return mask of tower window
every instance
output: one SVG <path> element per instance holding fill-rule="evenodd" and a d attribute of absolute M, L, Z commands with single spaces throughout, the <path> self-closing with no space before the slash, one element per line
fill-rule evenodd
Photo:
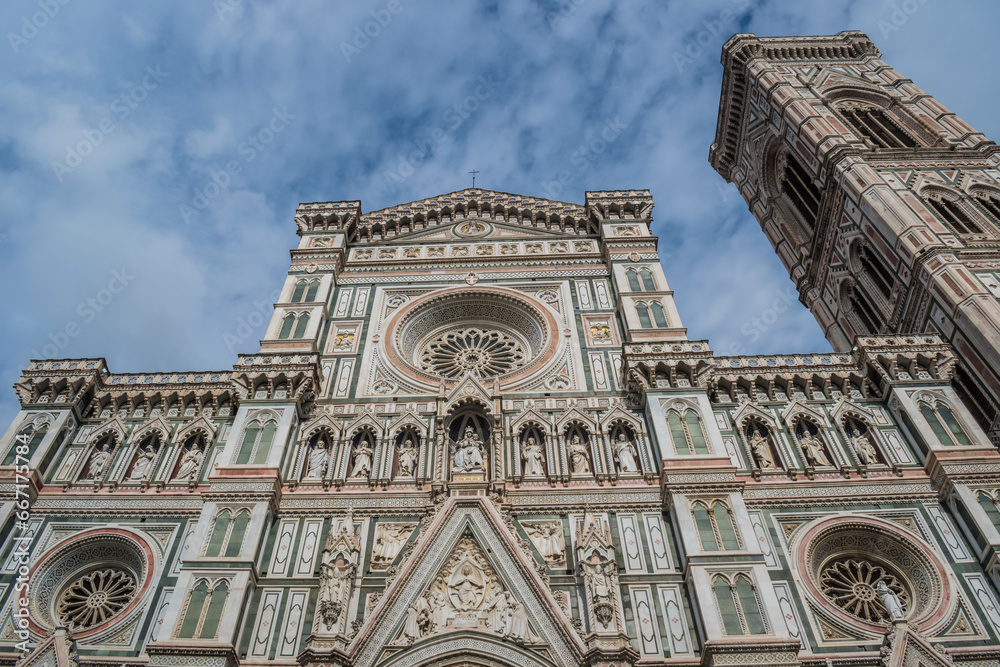
<path fill-rule="evenodd" d="M 863 272 L 887 301 L 890 298 L 895 279 L 879 255 L 871 250 L 866 244 L 859 250 L 859 258 Z"/>
<path fill-rule="evenodd" d="M 644 268 L 639 271 L 641 276 L 643 285 L 645 290 L 650 291 L 655 291 L 656 287 L 653 280 L 651 272 L 648 268 Z"/>
<path fill-rule="evenodd" d="M 890 118 L 883 109 L 874 106 L 853 104 L 839 108 L 848 124 L 856 134 L 865 138 L 877 148 L 913 148 L 917 146 L 917 142 L 905 131 Z"/>
<path fill-rule="evenodd" d="M 818 218 L 821 198 L 820 191 L 806 171 L 794 156 L 788 154 L 785 159 L 785 164 L 781 184 L 781 191 L 797 210 L 810 230 L 815 226 Z"/>
<path fill-rule="evenodd" d="M 637 272 L 633 269 L 627 269 L 626 272 L 630 290 L 636 292 L 642 290 Z"/>
<path fill-rule="evenodd" d="M 652 326 L 648 309 L 645 303 L 636 303 L 636 309 L 641 328 L 651 328 Z"/>
<path fill-rule="evenodd" d="M 973 196 L 975 201 L 986 211 L 996 225 L 1000 225 L 1000 199 L 994 196 L 983 193 L 975 193 Z"/>
<path fill-rule="evenodd" d="M 927 196 L 925 200 L 927 204 L 936 215 L 953 229 L 957 234 L 981 234 L 982 230 L 966 213 L 959 205 L 957 201 L 947 199 L 936 193 Z"/>
<path fill-rule="evenodd" d="M 656 327 L 666 328 L 668 325 L 664 310 L 662 306 L 659 302 L 653 302 L 650 307 Z"/>
<path fill-rule="evenodd" d="M 878 333 L 882 327 L 882 320 L 877 311 L 868 300 L 864 292 L 852 284 L 845 288 L 846 292 L 846 306 L 849 318 L 857 333 L 871 334 Z"/>

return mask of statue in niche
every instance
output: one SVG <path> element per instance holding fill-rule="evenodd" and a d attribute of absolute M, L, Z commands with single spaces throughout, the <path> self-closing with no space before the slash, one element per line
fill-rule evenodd
<path fill-rule="evenodd" d="M 614 604 L 614 590 L 617 573 L 615 563 L 604 558 L 595 551 L 588 560 L 582 562 L 581 566 L 593 606 L 594 615 L 606 630 L 613 620 Z"/>
<path fill-rule="evenodd" d="M 758 467 L 762 469 L 768 469 L 775 468 L 775 464 L 772 458 L 772 454 L 769 443 L 759 430 L 754 430 L 751 436 L 749 444 Z"/>
<path fill-rule="evenodd" d="M 528 523 L 522 524 L 544 560 L 549 563 L 565 563 L 565 541 L 562 526 L 559 521 L 550 521 L 548 522 Z"/>
<path fill-rule="evenodd" d="M 412 478 L 415 474 L 418 455 L 418 451 L 414 444 L 412 439 L 408 437 L 398 450 L 398 462 L 397 477 L 407 477 Z"/>
<path fill-rule="evenodd" d="M 570 454 L 572 474 L 588 474 L 592 473 L 588 455 L 589 451 L 587 444 L 583 443 L 578 434 L 574 434 L 568 447 L 569 456 Z"/>
<path fill-rule="evenodd" d="M 305 479 L 322 479 L 327 470 L 329 458 L 329 450 L 325 438 L 320 437 L 315 445 L 310 451 Z"/>
<path fill-rule="evenodd" d="M 825 447 L 820 439 L 806 430 L 800 440 L 800 445 L 807 460 L 811 466 L 832 466 L 833 464 L 829 459 L 825 451 Z"/>
<path fill-rule="evenodd" d="M 900 621 L 905 619 L 905 615 L 902 604 L 894 591 L 888 587 L 884 580 L 879 580 L 876 586 L 876 593 L 892 621 Z"/>
<path fill-rule="evenodd" d="M 367 441 L 361 439 L 355 448 L 352 457 L 353 465 L 351 478 L 370 478 L 371 472 L 372 458 L 374 453 L 373 449 L 369 447 Z"/>
<path fill-rule="evenodd" d="M 860 431 L 856 429 L 851 432 L 849 439 L 861 463 L 865 465 L 874 465 L 879 463 L 879 459 L 877 451 L 869 439 L 864 435 Z"/>
<path fill-rule="evenodd" d="M 625 473 L 638 472 L 638 467 L 636 461 L 637 452 L 632 441 L 628 439 L 624 432 L 619 431 L 617 438 L 613 446 L 614 453 L 618 463 L 620 472 Z"/>
<path fill-rule="evenodd" d="M 194 477 L 197 473 L 204 459 L 204 451 L 200 446 L 194 445 L 186 451 L 181 459 L 177 473 L 173 479 L 177 481 L 185 481 Z"/>
<path fill-rule="evenodd" d="M 524 476 L 544 476 L 543 450 L 534 437 L 529 436 L 522 450 L 523 464 L 523 472 Z"/>
<path fill-rule="evenodd" d="M 339 555 L 335 558 L 321 563 L 320 569 L 320 584 L 318 606 L 319 611 L 327 630 L 330 630 L 337 621 L 345 607 L 345 599 L 349 591 L 354 572 L 354 566 Z"/>
<path fill-rule="evenodd" d="M 93 454 L 90 461 L 88 475 L 86 479 L 97 481 L 102 477 L 111 459 L 111 454 L 108 444 L 104 444 Z"/>
<path fill-rule="evenodd" d="M 452 471 L 457 473 L 484 472 L 484 448 L 482 442 L 471 426 L 466 426 L 463 438 L 451 446 L 452 464 Z"/>
<path fill-rule="evenodd" d="M 152 472 L 152 464 L 155 457 L 156 453 L 151 444 L 147 444 L 139 453 L 133 466 L 130 474 L 129 479 L 133 481 L 141 481 L 148 480 Z"/>

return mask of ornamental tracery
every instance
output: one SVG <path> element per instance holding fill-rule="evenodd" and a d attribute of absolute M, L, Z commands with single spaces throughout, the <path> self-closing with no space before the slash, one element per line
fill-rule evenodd
<path fill-rule="evenodd" d="M 56 616 L 61 623 L 76 630 L 85 630 L 111 620 L 130 604 L 137 594 L 136 580 L 133 575 L 125 570 L 117 567 L 110 567 L 90 572 L 79 577 L 64 588 L 59 597 L 56 607 Z"/>
<path fill-rule="evenodd" d="M 835 560 L 827 564 L 820 573 L 820 583 L 822 592 L 829 600 L 854 617 L 869 623 L 878 623 L 889 619 L 889 612 L 879 598 L 878 587 L 879 583 L 884 583 L 897 597 L 905 612 L 909 607 L 909 593 L 900 578 L 888 566 L 860 557 L 848 557 Z"/>
<path fill-rule="evenodd" d="M 503 375 L 524 366 L 528 353 L 525 344 L 512 334 L 496 328 L 478 327 L 458 327 L 443 331 L 425 344 L 419 359 L 421 370 L 448 378 L 457 378 L 467 373 L 482 378 Z"/>

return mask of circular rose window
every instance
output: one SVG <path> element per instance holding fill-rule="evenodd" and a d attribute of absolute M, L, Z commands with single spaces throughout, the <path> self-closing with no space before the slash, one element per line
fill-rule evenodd
<path fill-rule="evenodd" d="M 954 602 L 947 570 L 932 550 L 916 535 L 889 521 L 863 516 L 837 516 L 817 521 L 805 528 L 795 540 L 794 550 L 796 567 L 802 575 L 805 589 L 825 615 L 842 624 L 879 633 L 884 632 L 884 624 L 890 616 L 878 591 L 880 583 L 893 593 L 908 621 L 926 631 L 947 620 Z"/>
<path fill-rule="evenodd" d="M 391 366 L 418 381 L 433 386 L 442 381 L 456 381 L 467 375 L 482 379 L 497 379 L 504 383 L 516 383 L 543 368 L 552 360 L 559 340 L 557 323 L 546 307 L 520 293 L 497 287 L 446 289 L 410 302 L 400 309 L 388 324 L 384 341 L 384 348 Z"/>
<path fill-rule="evenodd" d="M 109 629 L 142 609 L 142 599 L 149 589 L 156 557 L 150 545 L 133 533 L 117 528 L 91 530 L 74 536 L 43 555 L 31 576 L 32 592 L 28 605 L 32 622 L 39 631 L 44 633 L 58 626 L 67 626 L 80 638 Z"/>

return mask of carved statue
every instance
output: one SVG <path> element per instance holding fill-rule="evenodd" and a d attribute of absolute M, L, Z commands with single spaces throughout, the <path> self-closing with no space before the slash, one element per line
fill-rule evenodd
<path fill-rule="evenodd" d="M 559 521 L 548 521 L 550 522 L 530 523 L 522 524 L 545 561 L 549 562 L 565 562 L 565 541 L 562 526 Z"/>
<path fill-rule="evenodd" d="M 523 462 L 523 472 L 524 476 L 544 476 L 543 452 L 542 448 L 536 441 L 535 437 L 529 437 L 522 450 Z"/>
<path fill-rule="evenodd" d="M 351 478 L 369 478 L 371 474 L 372 457 L 374 453 L 373 449 L 368 446 L 366 440 L 361 440 L 355 448 L 352 455 L 353 465 Z"/>
<path fill-rule="evenodd" d="M 861 463 L 865 465 L 879 464 L 879 460 L 877 451 L 866 436 L 862 435 L 859 430 L 854 430 L 849 438 Z"/>
<path fill-rule="evenodd" d="M 408 477 L 412 478 L 415 474 L 418 455 L 418 451 L 411 438 L 406 438 L 403 444 L 398 450 L 398 462 L 397 477 Z"/>
<path fill-rule="evenodd" d="M 883 606 L 889 614 L 890 620 L 895 621 L 905 619 L 905 614 L 901 603 L 896 593 L 887 586 L 884 580 L 879 580 L 876 586 L 876 592 Z"/>
<path fill-rule="evenodd" d="M 198 446 L 193 446 L 186 451 L 181 459 L 177 473 L 173 479 L 177 481 L 184 481 L 196 475 L 204 459 L 204 451 Z"/>
<path fill-rule="evenodd" d="M 413 528 L 412 524 L 379 523 L 376 530 L 372 560 L 383 563 L 390 563 L 395 559 Z"/>
<path fill-rule="evenodd" d="M 806 458 L 810 465 L 815 466 L 831 466 L 833 465 L 827 456 L 822 441 L 810 432 L 806 431 L 803 437 L 800 438 L 800 445 Z"/>
<path fill-rule="evenodd" d="M 484 472 L 484 448 L 482 442 L 471 426 L 466 426 L 463 438 L 452 445 L 452 471 L 457 473 L 466 472 Z"/>
<path fill-rule="evenodd" d="M 438 592 L 434 594 L 432 604 L 432 619 L 434 625 L 433 632 L 441 632 L 446 629 L 449 613 L 449 607 L 445 597 L 442 593 Z"/>
<path fill-rule="evenodd" d="M 89 470 L 87 479 L 96 481 L 102 477 L 110 461 L 111 457 L 108 444 L 104 444 L 95 452 L 91 458 L 89 466 Z"/>
<path fill-rule="evenodd" d="M 430 606 L 426 598 L 422 596 L 413 604 L 407 609 L 407 618 L 404 628 L 404 635 L 410 643 L 427 635 L 431 631 L 432 618 Z"/>
<path fill-rule="evenodd" d="M 155 457 L 156 453 L 151 444 L 147 444 L 145 448 L 140 451 L 132 468 L 129 479 L 133 481 L 140 481 L 149 479 L 152 472 L 152 463 Z"/>
<path fill-rule="evenodd" d="M 327 630 L 331 629 L 339 618 L 344 608 L 344 602 L 350 587 L 354 572 L 354 565 L 339 558 L 334 562 L 323 562 L 320 567 L 320 585 L 318 605 L 319 611 Z"/>
<path fill-rule="evenodd" d="M 572 473 L 577 474 L 587 474 L 592 472 L 588 456 L 588 446 L 582 442 L 579 435 L 575 433 L 568 447 L 568 452 L 570 456 Z"/>
<path fill-rule="evenodd" d="M 501 635 L 505 636 L 509 633 L 510 615 L 509 592 L 499 591 L 486 603 L 485 610 L 490 612 L 489 619 L 489 626 L 496 632 Z"/>
<path fill-rule="evenodd" d="M 614 607 L 614 581 L 617 577 L 617 571 L 614 562 L 603 559 L 595 552 L 589 560 L 581 563 L 583 573 L 591 598 L 594 614 L 603 627 L 607 629 L 613 619 Z"/>
<path fill-rule="evenodd" d="M 636 461 L 637 452 L 634 445 L 626 436 L 624 432 L 619 431 L 616 441 L 613 445 L 615 456 L 618 462 L 620 472 L 625 473 L 634 472 L 638 472 L 638 467 Z"/>
<path fill-rule="evenodd" d="M 507 635 L 509 638 L 519 642 L 529 640 L 532 635 L 529 625 L 525 606 L 513 599 L 513 596 L 508 592 L 511 609 L 510 614 L 510 623 Z"/>
<path fill-rule="evenodd" d="M 322 479 L 326 473 L 329 459 L 329 451 L 327 447 L 325 439 L 321 437 L 314 448 L 310 452 L 308 460 L 307 471 L 305 477 L 307 479 Z"/>
<path fill-rule="evenodd" d="M 772 458 L 770 447 L 765 437 L 758 431 L 754 431 L 750 440 L 750 447 L 759 468 L 764 469 L 774 468 L 775 464 Z"/>

